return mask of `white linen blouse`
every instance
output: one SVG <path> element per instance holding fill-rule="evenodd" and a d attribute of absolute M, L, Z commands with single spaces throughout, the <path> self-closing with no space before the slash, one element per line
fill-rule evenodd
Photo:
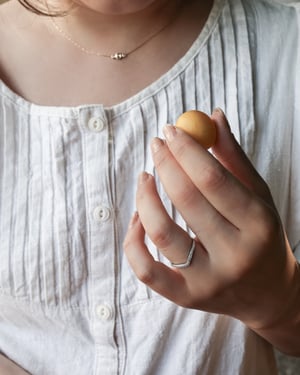
<path fill-rule="evenodd" d="M 216 0 L 204 28 L 189 50 L 168 72 L 142 91 L 121 103 L 108 108 L 99 103 L 70 107 L 51 107 L 31 103 L 13 92 L 4 82 L 0 80 L 0 352 L 34 375 L 195 375 L 276 374 L 272 347 L 237 320 L 225 316 L 181 308 L 158 295 L 137 280 L 123 255 L 122 244 L 129 220 L 135 208 L 135 188 L 138 175 L 143 169 L 155 174 L 149 148 L 151 138 L 162 135 L 162 126 L 173 122 L 183 111 L 196 108 L 209 113 L 215 107 L 224 108 L 235 135 L 257 168 L 269 184 L 293 248 L 300 256 L 300 201 L 299 180 L 300 110 L 299 19 L 296 5 L 281 5 L 265 0 Z M 182 226 L 187 227 L 171 204 L 157 180 L 161 197 L 171 216 Z M 150 242 L 149 247 L 157 260 L 167 262 Z"/>

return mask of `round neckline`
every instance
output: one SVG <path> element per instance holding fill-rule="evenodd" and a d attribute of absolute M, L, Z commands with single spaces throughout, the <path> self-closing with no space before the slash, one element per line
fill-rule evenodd
<path fill-rule="evenodd" d="M 14 91 L 0 79 L 0 90 L 2 94 L 24 110 L 32 114 L 52 116 L 77 117 L 80 110 L 85 109 L 90 109 L 94 107 L 100 107 L 109 112 L 115 117 L 127 111 L 131 108 L 146 100 L 157 93 L 184 71 L 186 67 L 195 57 L 201 50 L 214 29 L 220 16 L 222 10 L 227 0 L 214 0 L 213 6 L 207 19 L 202 29 L 192 44 L 183 56 L 166 72 L 151 83 L 132 96 L 119 103 L 117 103 L 111 106 L 104 106 L 100 103 L 93 103 L 74 106 L 56 106 L 37 104 L 29 101 Z"/>

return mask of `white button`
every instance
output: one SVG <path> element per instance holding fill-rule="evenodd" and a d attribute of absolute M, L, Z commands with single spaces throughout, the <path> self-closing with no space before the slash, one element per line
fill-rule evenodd
<path fill-rule="evenodd" d="M 99 132 L 103 130 L 105 125 L 103 120 L 101 118 L 97 117 L 93 117 L 88 121 L 88 125 L 89 129 L 95 132 Z"/>
<path fill-rule="evenodd" d="M 95 221 L 100 222 L 104 222 L 108 220 L 109 220 L 110 216 L 111 216 L 111 212 L 109 208 L 103 206 L 99 206 L 97 207 L 96 207 L 93 214 Z"/>
<path fill-rule="evenodd" d="M 96 313 L 99 319 L 103 321 L 107 321 L 112 319 L 113 317 L 113 313 L 112 309 L 109 305 L 103 304 L 96 306 Z"/>

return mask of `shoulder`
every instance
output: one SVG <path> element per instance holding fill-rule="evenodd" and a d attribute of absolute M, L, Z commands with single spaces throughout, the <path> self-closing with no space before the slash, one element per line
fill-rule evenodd
<path fill-rule="evenodd" d="M 4 80 L 5 78 L 5 53 L 8 48 L 10 36 L 10 32 L 11 24 L 9 20 L 11 17 L 11 2 L 7 1 L 9 2 L 5 2 L 0 5 L 0 80 Z"/>
<path fill-rule="evenodd" d="M 297 18 L 297 6 L 289 0 L 240 0 L 247 14 L 254 18 L 259 25 L 261 27 L 265 25 L 265 27 L 277 29 L 279 31 L 285 28 L 289 23 Z M 232 0 L 230 1 L 237 2 L 236 0 Z M 300 3 L 298 0 L 298 8 Z M 280 21 L 280 24 L 276 23 L 276 22 Z"/>
<path fill-rule="evenodd" d="M 4 15 L 12 9 L 12 6 L 14 2 L 13 0 L 2 0 L 0 4 L 0 18 L 2 22 L 2 15 Z"/>
<path fill-rule="evenodd" d="M 3 44 L 5 44 L 6 39 L 10 33 L 11 26 L 11 22 L 10 22 L 12 14 L 12 1 L 8 1 L 1 4 L 0 5 L 0 52 L 3 51 Z"/>
<path fill-rule="evenodd" d="M 258 48 L 263 48 L 268 49 L 275 48 L 272 52 L 279 51 L 279 48 L 283 48 L 287 47 L 286 40 L 299 44 L 300 4 L 300 0 L 292 2 L 291 0 L 227 0 L 229 7 L 229 11 L 225 12 L 224 16 L 230 17 L 234 19 L 234 31 L 239 31 L 249 37 L 250 46 L 254 51 Z"/>
<path fill-rule="evenodd" d="M 24 8 L 17 0 L 8 0 L 0 5 L 0 62 L 8 55 L 12 58 L 13 56 L 26 51 L 28 52 L 28 47 L 37 42 L 41 33 L 45 28 L 41 17 L 38 16 Z"/>
<path fill-rule="evenodd" d="M 18 47 L 17 32 L 17 26 L 18 18 L 20 18 L 20 9 L 21 5 L 17 1 L 13 0 L 10 0 L 5 2 L 0 5 L 0 79 L 5 79 L 8 70 L 12 59 L 12 55 Z"/>
<path fill-rule="evenodd" d="M 32 61 L 33 52 L 39 48 L 40 44 L 45 44 L 41 36 L 45 34 L 45 27 L 42 18 L 25 9 L 17 0 L 10 0 L 0 5 L 0 80 L 4 81 L 12 90 L 22 94 L 22 86 L 26 85 L 26 78 L 35 70 L 35 66 Z"/>
<path fill-rule="evenodd" d="M 14 0 L 9 0 L 11 1 L 5 1 L 4 3 L 0 4 L 0 51 L 2 51 L 9 41 L 9 37 L 13 37 L 14 31 L 16 25 L 16 21 L 19 17 L 20 16 L 15 16 L 19 13 L 21 5 L 18 2 Z"/>
<path fill-rule="evenodd" d="M 287 0 L 228 0 L 234 3 L 240 3 L 245 11 L 247 22 L 249 40 L 255 57 L 260 55 L 265 56 L 268 63 L 272 63 L 272 56 L 274 62 L 291 55 L 295 56 L 296 50 L 299 45 L 299 8 L 300 0 L 297 8 L 291 1 Z"/>

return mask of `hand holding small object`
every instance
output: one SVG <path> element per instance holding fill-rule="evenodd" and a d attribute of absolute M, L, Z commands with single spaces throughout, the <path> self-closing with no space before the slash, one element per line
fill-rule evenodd
<path fill-rule="evenodd" d="M 182 306 L 231 316 L 242 321 L 248 326 L 283 351 L 299 355 L 299 343 L 295 342 L 294 330 L 299 329 L 300 313 L 299 291 L 300 279 L 298 265 L 292 253 L 268 187 L 252 165 L 232 135 L 224 114 L 219 110 L 213 113 L 212 118 L 217 128 L 217 138 L 209 153 L 185 132 L 175 126 L 165 126 L 166 142 L 156 137 L 152 143 L 152 150 L 154 163 L 162 184 L 171 201 L 182 216 L 195 235 L 195 248 L 188 266 L 180 269 L 168 266 L 153 259 L 146 246 L 144 240 L 145 233 L 165 257 L 174 265 L 186 263 L 191 249 L 192 240 L 188 233 L 175 223 L 165 209 L 157 191 L 154 178 L 145 172 L 141 174 L 138 186 L 136 201 L 138 213 L 133 216 L 124 244 L 125 250 L 129 261 L 138 278 L 161 295 Z"/>
<path fill-rule="evenodd" d="M 214 145 L 216 141 L 217 132 L 216 131 L 216 126 L 214 122 L 210 117 L 203 112 L 195 110 L 191 110 L 184 113 L 178 118 L 176 123 L 176 127 L 181 129 L 194 138 L 203 147 L 207 149 Z"/>

